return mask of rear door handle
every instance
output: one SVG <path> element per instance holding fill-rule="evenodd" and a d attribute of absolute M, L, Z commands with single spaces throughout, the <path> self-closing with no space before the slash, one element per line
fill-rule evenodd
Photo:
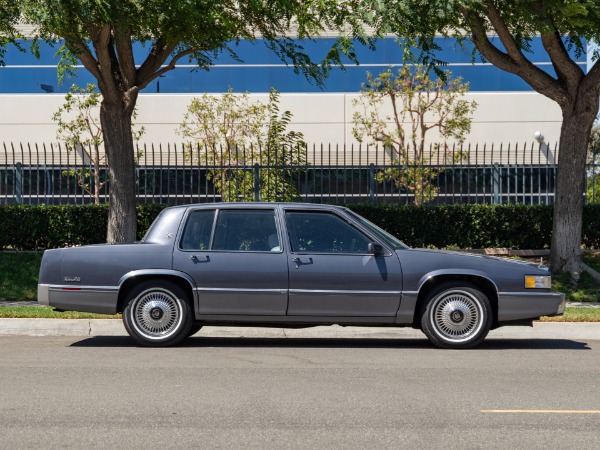
<path fill-rule="evenodd" d="M 200 259 L 195 255 L 191 255 L 190 258 L 194 263 L 194 264 L 199 263 L 209 262 L 210 260 L 209 255 L 207 255 L 206 254 L 205 259 Z"/>

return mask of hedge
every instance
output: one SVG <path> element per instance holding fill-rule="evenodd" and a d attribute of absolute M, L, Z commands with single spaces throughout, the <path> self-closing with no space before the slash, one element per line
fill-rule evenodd
<path fill-rule="evenodd" d="M 409 205 L 371 204 L 351 204 L 350 208 L 397 236 L 411 247 L 461 248 L 479 248 L 502 247 L 517 249 L 544 249 L 550 246 L 553 210 L 551 206 L 539 205 L 497 205 L 465 204 L 417 207 Z M 105 205 L 66 205 L 56 206 L 0 205 L 0 249 L 34 250 L 105 242 L 109 206 Z M 600 248 L 600 205 L 585 205 L 584 212 L 583 245 L 588 248 Z M 137 205 L 138 227 L 138 239 L 142 237 L 153 220 L 166 205 L 150 204 Z"/>
<path fill-rule="evenodd" d="M 84 205 L 37 206 L 31 205 L 0 205 L 0 249 L 35 250 L 68 246 L 93 244 L 106 242 L 106 234 L 108 219 L 108 204 L 96 205 Z M 137 236 L 140 240 L 154 219 L 167 205 L 153 204 L 148 203 L 137 205 L 138 232 Z"/>
<path fill-rule="evenodd" d="M 544 205 L 505 204 L 501 205 L 475 204 L 461 204 L 417 207 L 409 205 L 371 204 L 347 205 L 353 210 L 390 232 L 412 247 L 459 248 L 501 248 L 524 249 L 545 249 L 550 247 L 551 239 L 553 207 Z M 600 205 L 592 204 L 584 206 L 582 244 L 589 248 L 598 248 L 600 244 Z"/>

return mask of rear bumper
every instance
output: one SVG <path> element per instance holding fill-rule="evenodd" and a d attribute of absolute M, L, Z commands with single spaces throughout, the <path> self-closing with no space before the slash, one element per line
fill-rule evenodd
<path fill-rule="evenodd" d="M 49 306 L 49 285 L 45 284 L 38 284 L 37 299 L 38 303 L 41 305 Z"/>
<path fill-rule="evenodd" d="M 38 286 L 38 303 L 42 305 L 54 307 L 61 310 L 87 312 L 102 314 L 115 314 L 117 310 L 119 287 L 105 286 L 69 286 L 40 284 Z"/>
<path fill-rule="evenodd" d="M 555 316 L 564 314 L 566 302 L 565 294 L 549 292 L 509 292 L 511 293 L 502 292 L 498 294 L 498 322 L 526 319 L 534 319 L 543 316 Z"/>

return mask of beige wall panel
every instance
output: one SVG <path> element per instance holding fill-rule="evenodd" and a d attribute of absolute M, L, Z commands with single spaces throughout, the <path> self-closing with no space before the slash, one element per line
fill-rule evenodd
<path fill-rule="evenodd" d="M 551 101 L 537 93 L 473 93 L 468 96 L 479 102 L 468 141 L 473 143 L 488 144 L 533 142 L 534 131 L 539 131 L 544 135 L 546 142 L 553 144 L 559 138 L 561 119 L 560 109 Z M 352 101 L 356 94 L 281 94 L 281 111 L 288 109 L 293 113 L 292 129 L 303 132 L 308 142 L 340 144 L 351 144 L 355 141 L 352 135 Z M 51 119 L 52 115 L 65 100 L 62 94 L 35 94 L 23 95 L 0 95 L 0 142 L 51 142 L 56 140 L 56 126 Z M 139 97 L 137 122 L 146 128 L 145 142 L 179 142 L 182 138 L 176 134 L 176 130 L 191 99 L 192 95 L 146 94 Z M 251 97 L 265 101 L 268 97 L 262 93 Z"/>

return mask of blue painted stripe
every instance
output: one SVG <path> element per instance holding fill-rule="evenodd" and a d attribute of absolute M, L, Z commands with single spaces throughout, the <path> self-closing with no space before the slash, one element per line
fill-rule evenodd
<path fill-rule="evenodd" d="M 302 74 L 297 74 L 278 59 L 260 40 L 256 42 L 242 41 L 234 49 L 243 62 L 239 62 L 227 53 L 215 59 L 215 66 L 208 71 L 194 70 L 192 65 L 185 64 L 150 84 L 143 92 L 180 93 L 224 92 L 230 87 L 236 92 L 246 91 L 260 93 L 268 92 L 273 86 L 283 93 L 358 92 L 366 78 L 366 71 L 376 74 L 384 70 L 391 64 L 401 64 L 401 49 L 393 38 L 380 40 L 374 52 L 359 45 L 356 52 L 362 66 L 347 65 L 345 71 L 334 67 L 323 89 L 308 81 Z M 76 79 L 67 81 L 59 87 L 55 69 L 58 59 L 55 55 L 57 48 L 42 44 L 40 51 L 42 57 L 38 60 L 31 55 L 9 47 L 5 57 L 7 67 L 0 69 L 0 93 L 42 93 L 41 84 L 52 85 L 56 92 L 66 92 L 73 82 L 82 85 L 96 81 L 85 69 L 80 68 Z M 451 70 L 454 76 L 462 76 L 464 80 L 469 82 L 471 91 L 531 91 L 530 87 L 517 76 L 504 72 L 489 64 L 483 64 L 476 57 L 474 66 L 470 47 L 459 48 L 455 40 L 441 38 L 436 41 L 441 47 L 439 58 L 450 63 L 445 69 Z M 316 60 L 321 59 L 334 42 L 335 38 L 324 38 L 311 42 L 303 42 L 306 52 Z M 541 38 L 532 40 L 533 59 L 538 66 L 549 73 L 555 74 L 541 43 Z M 136 58 L 141 62 L 150 48 L 138 43 L 133 47 Z M 572 57 L 582 66 L 586 66 L 586 55 L 577 55 L 572 51 Z"/>

